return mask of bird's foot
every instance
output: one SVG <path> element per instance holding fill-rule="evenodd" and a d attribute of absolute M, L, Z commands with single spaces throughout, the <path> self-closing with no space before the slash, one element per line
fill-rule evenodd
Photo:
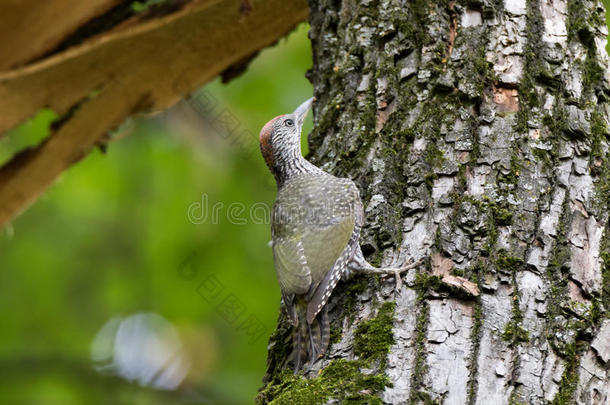
<path fill-rule="evenodd" d="M 409 260 L 401 266 L 397 267 L 384 267 L 378 268 L 370 264 L 364 257 L 360 249 L 359 248 L 347 267 L 345 273 L 346 275 L 353 274 L 371 274 L 394 275 L 396 282 L 395 288 L 397 293 L 400 293 L 402 284 L 401 275 L 405 272 L 418 266 L 424 263 L 424 258 L 416 261 Z"/>
<path fill-rule="evenodd" d="M 393 274 L 395 278 L 395 290 L 398 295 L 401 291 L 402 285 L 402 273 L 412 269 L 422 264 L 425 260 L 421 259 L 415 262 L 409 261 L 405 264 L 400 267 L 396 268 L 376 268 L 374 272 L 378 273 L 389 274 Z"/>

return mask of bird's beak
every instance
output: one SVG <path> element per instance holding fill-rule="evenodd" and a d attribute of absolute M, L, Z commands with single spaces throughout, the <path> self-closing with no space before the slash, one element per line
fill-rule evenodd
<path fill-rule="evenodd" d="M 296 117 L 299 126 L 301 126 L 303 123 L 308 112 L 311 107 L 312 103 L 316 99 L 312 97 L 300 105 L 293 113 Z"/>

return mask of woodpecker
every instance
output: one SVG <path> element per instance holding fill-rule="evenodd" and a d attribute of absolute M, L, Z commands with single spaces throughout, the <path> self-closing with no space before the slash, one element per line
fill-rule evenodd
<path fill-rule="evenodd" d="M 311 365 L 326 353 L 329 342 L 329 324 L 327 314 L 327 303 L 333 290 L 340 279 L 355 273 L 395 274 L 398 290 L 400 281 L 400 273 L 416 266 L 419 262 L 396 268 L 376 268 L 365 260 L 359 242 L 359 236 L 364 223 L 363 207 L 358 188 L 350 179 L 336 177 L 318 168 L 303 157 L 301 151 L 301 132 L 304 119 L 314 100 L 312 97 L 299 106 L 293 113 L 281 115 L 270 120 L 262 129 L 259 137 L 261 153 L 277 184 L 277 195 L 272 212 L 272 246 L 275 270 L 281 291 L 283 306 L 293 326 L 293 364 L 295 373 L 308 358 Z"/>

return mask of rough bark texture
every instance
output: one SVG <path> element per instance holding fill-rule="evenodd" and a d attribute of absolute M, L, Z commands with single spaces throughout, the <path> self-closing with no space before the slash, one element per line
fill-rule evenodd
<path fill-rule="evenodd" d="M 107 134 L 133 113 L 159 111 L 168 107 L 218 75 L 228 80 L 242 72 L 259 50 L 275 42 L 307 17 L 306 0 L 274 0 L 255 2 L 244 0 L 167 0 L 142 12 L 134 12 L 134 0 L 105 0 L 79 1 L 51 0 L 40 2 L 29 1 L 6 1 L 0 5 L 0 35 L 0 49 L 0 138 L 10 129 L 31 117 L 42 108 L 53 109 L 61 117 L 53 126 L 51 135 L 37 147 L 21 151 L 10 161 L 0 168 L 0 228 L 35 200 L 62 172 L 85 156 L 95 145 L 103 145 L 111 139 Z"/>
<path fill-rule="evenodd" d="M 315 88 L 315 128 L 310 137 L 311 160 L 329 172 L 356 180 L 365 204 L 367 224 L 360 241 L 369 260 L 387 265 L 425 258 L 426 265 L 407 273 L 401 295 L 394 295 L 392 280 L 361 278 L 342 282 L 330 300 L 333 339 L 329 356 L 304 378 L 282 370 L 281 364 L 289 351 L 288 328 L 282 315 L 270 343 L 268 375 L 257 400 L 263 403 L 324 403 L 335 398 L 340 402 L 452 404 L 610 404 L 610 241 L 608 231 L 610 176 L 608 145 L 610 111 L 604 11 L 601 2 L 584 0 L 457 0 L 432 2 L 425 0 L 312 0 L 310 16 L 314 63 L 310 76 Z M 480 292 L 447 281 L 465 279 L 477 284 Z"/>

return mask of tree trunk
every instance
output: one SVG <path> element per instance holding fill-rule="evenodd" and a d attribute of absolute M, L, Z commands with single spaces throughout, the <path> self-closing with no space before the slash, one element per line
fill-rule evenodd
<path fill-rule="evenodd" d="M 366 1 L 312 0 L 310 16 L 314 63 L 310 76 L 316 92 L 315 128 L 310 137 L 311 161 L 333 174 L 356 181 L 366 208 L 366 226 L 360 238 L 364 253 L 374 263 L 388 265 L 424 258 L 427 264 L 406 274 L 400 295 L 394 295 L 392 279 L 358 278 L 345 281 L 337 287 L 330 303 L 332 345 L 328 356 L 303 378 L 281 368 L 290 350 L 289 328 L 282 315 L 270 343 L 268 375 L 257 400 L 262 403 L 325 403 L 331 400 L 359 403 L 490 404 L 610 404 L 610 239 L 608 233 L 610 162 L 608 155 L 609 86 L 604 9 L 599 1 L 534 0 Z"/>

